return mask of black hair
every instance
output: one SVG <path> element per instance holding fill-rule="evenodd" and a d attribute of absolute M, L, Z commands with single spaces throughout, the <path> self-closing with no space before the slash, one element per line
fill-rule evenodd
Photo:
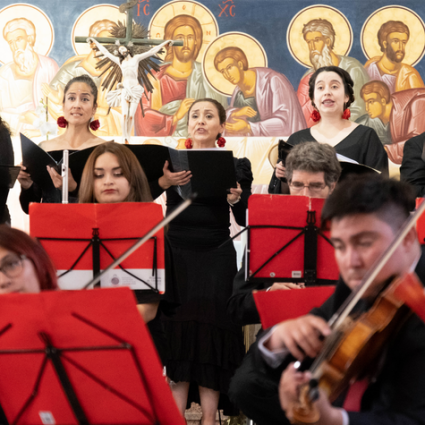
<path fill-rule="evenodd" d="M 196 103 L 203 102 L 208 102 L 213 103 L 216 107 L 221 125 L 225 123 L 226 121 L 226 112 L 222 104 L 216 100 L 211 98 L 201 98 L 203 99 L 198 99 L 193 102 L 189 109 L 187 117 L 188 117 L 188 121 L 189 123 L 190 112 L 192 108 Z M 221 137 L 221 133 L 217 134 L 217 139 Z"/>
<path fill-rule="evenodd" d="M 314 92 L 316 80 L 319 74 L 323 72 L 334 72 L 338 74 L 341 78 L 344 85 L 344 89 L 345 93 L 349 98 L 345 105 L 344 109 L 348 108 L 355 100 L 353 88 L 354 83 L 349 73 L 343 69 L 337 66 L 326 66 L 318 69 L 313 73 L 309 81 L 309 97 L 314 107 Z"/>
<path fill-rule="evenodd" d="M 322 224 L 325 228 L 331 220 L 338 220 L 348 216 L 360 214 L 375 214 L 383 221 L 390 225 L 395 232 L 400 228 L 409 216 L 415 205 L 415 194 L 413 189 L 408 183 L 386 178 L 378 174 L 365 174 L 363 175 L 350 175 L 342 182 L 338 184 L 333 192 L 327 200 L 322 210 Z"/>
<path fill-rule="evenodd" d="M 78 83 L 78 82 L 87 84 L 90 87 L 92 95 L 94 96 L 94 101 L 93 106 L 97 105 L 98 89 L 95 83 L 91 77 L 85 74 L 73 78 L 69 81 L 68 82 L 65 87 L 64 92 L 63 102 L 65 102 L 65 97 L 70 88 L 73 83 Z"/>

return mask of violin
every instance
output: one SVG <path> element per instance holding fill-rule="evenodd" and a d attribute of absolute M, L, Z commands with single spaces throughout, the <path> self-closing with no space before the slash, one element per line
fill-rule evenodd
<path fill-rule="evenodd" d="M 376 298 L 370 309 L 354 318 L 350 316 L 354 307 L 374 281 L 376 277 L 425 209 L 424 201 L 415 213 L 399 231 L 394 241 L 376 262 L 357 289 L 352 293 L 328 323 L 333 332 L 325 339 L 323 349 L 319 355 L 313 362 L 310 368 L 312 378 L 310 382 L 300 388 L 299 402 L 292 407 L 292 423 L 299 424 L 313 424 L 321 418 L 314 404 L 319 395 L 319 390 L 323 391 L 331 403 L 352 383 L 365 375 L 371 367 L 375 365 L 388 341 L 393 336 L 398 332 L 413 312 L 409 306 L 418 305 L 418 301 L 425 298 L 422 284 L 414 273 L 392 279 L 384 285 L 384 289 Z"/>

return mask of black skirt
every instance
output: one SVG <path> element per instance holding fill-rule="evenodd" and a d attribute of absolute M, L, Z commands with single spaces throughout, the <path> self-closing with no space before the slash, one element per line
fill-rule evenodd
<path fill-rule="evenodd" d="M 221 248 L 195 250 L 172 247 L 176 278 L 178 284 L 181 306 L 176 309 L 176 314 L 172 317 L 163 319 L 164 326 L 168 342 L 170 348 L 167 363 L 167 374 L 173 382 L 189 382 L 227 394 L 230 380 L 237 368 L 241 363 L 244 353 L 243 335 L 241 327 L 232 323 L 227 313 L 226 305 L 232 291 L 233 279 L 236 273 L 236 253 L 232 244 L 228 243 Z"/>

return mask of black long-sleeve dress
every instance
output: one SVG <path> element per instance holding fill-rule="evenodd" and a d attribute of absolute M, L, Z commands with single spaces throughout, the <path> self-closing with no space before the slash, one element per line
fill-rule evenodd
<path fill-rule="evenodd" d="M 14 166 L 14 154 L 10 134 L 9 130 L 0 124 L 0 165 L 10 166 Z M 9 188 L 7 186 L 3 187 L 0 187 L 0 224 L 5 223 L 10 223 L 10 218 L 9 211 L 6 204 L 9 192 Z"/>
<path fill-rule="evenodd" d="M 244 354 L 242 328 L 232 322 L 226 311 L 226 303 L 232 292 L 232 282 L 237 271 L 236 262 L 236 253 L 232 243 L 217 248 L 229 238 L 229 206 L 226 197 L 210 199 L 196 199 L 191 206 L 170 223 L 168 234 L 175 264 L 177 282 L 181 303 L 174 316 L 163 321 L 170 348 L 170 353 L 167 363 L 167 374 L 173 382 L 191 382 L 226 394 L 232 375 L 241 362 Z M 239 225 L 245 225 L 247 201 L 251 193 L 252 175 L 250 163 L 247 158 L 235 160 L 237 179 L 243 190 L 240 201 L 231 208 Z M 173 210 L 183 200 L 172 186 L 167 192 L 167 213 Z"/>

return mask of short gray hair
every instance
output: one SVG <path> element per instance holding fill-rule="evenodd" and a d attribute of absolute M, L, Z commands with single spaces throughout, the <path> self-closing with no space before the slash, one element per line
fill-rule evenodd
<path fill-rule="evenodd" d="M 315 173 L 318 172 L 324 172 L 324 178 L 327 186 L 337 182 L 341 173 L 341 167 L 337 158 L 335 149 L 331 146 L 327 144 L 323 144 L 316 142 L 306 142 L 295 146 L 288 155 L 285 162 L 286 170 L 286 177 L 289 184 L 292 180 L 293 171 L 303 171 Z"/>
<path fill-rule="evenodd" d="M 335 38 L 336 34 L 332 25 L 328 20 L 324 19 L 313 19 L 303 26 L 303 34 L 304 40 L 307 32 L 320 32 L 324 38 L 329 38 L 331 42 L 329 47 L 332 50 L 334 46 Z"/>

